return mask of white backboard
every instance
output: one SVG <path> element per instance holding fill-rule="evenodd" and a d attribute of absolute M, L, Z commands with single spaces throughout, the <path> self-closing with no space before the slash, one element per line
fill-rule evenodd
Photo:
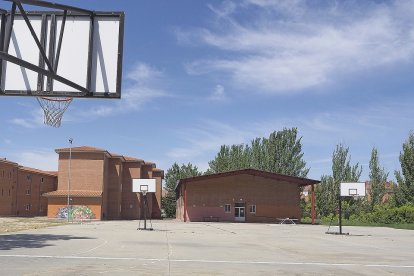
<path fill-rule="evenodd" d="M 357 196 L 362 197 L 366 195 L 365 183 L 363 182 L 355 182 L 353 183 L 340 183 L 340 195 L 343 196 Z"/>
<path fill-rule="evenodd" d="M 75 88 L 54 79 L 51 90 L 47 88 L 47 76 L 9 61 L 3 61 L 0 79 L 0 88 L 5 92 L 0 95 L 43 96 L 51 96 L 120 98 L 121 88 L 123 41 L 124 14 L 120 12 L 109 12 L 107 13 L 98 13 L 92 18 L 83 14 L 67 16 L 64 26 L 56 74 L 82 87 L 88 89 L 90 93 L 81 92 Z M 16 14 L 14 18 L 9 47 L 7 54 L 42 68 L 48 69 L 37 45 L 22 15 Z M 27 12 L 30 22 L 39 41 L 44 41 L 44 50 L 51 63 L 55 60 L 63 18 L 63 13 Z M 0 18 L 0 25 L 11 21 L 9 14 L 2 23 Z M 52 22 L 52 14 L 56 20 Z"/>
<path fill-rule="evenodd" d="M 138 193 L 139 193 L 144 191 L 154 193 L 156 192 L 156 180 L 154 179 L 132 179 L 132 186 L 133 184 L 132 191 Z"/>

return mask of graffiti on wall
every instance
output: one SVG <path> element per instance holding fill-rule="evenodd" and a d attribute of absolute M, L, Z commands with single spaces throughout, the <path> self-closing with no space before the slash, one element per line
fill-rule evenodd
<path fill-rule="evenodd" d="M 96 217 L 94 213 L 92 211 L 88 206 L 78 205 L 74 205 L 76 206 L 71 206 L 67 207 L 67 206 L 60 208 L 59 208 L 57 213 L 56 218 L 67 219 L 69 215 L 69 220 L 82 220 L 95 219 Z"/>

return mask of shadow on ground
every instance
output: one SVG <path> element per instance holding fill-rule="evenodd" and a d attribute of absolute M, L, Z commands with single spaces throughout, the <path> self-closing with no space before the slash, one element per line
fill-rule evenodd
<path fill-rule="evenodd" d="M 50 246 L 54 245 L 48 242 L 52 241 L 64 240 L 81 239 L 94 239 L 89 237 L 83 237 L 67 235 L 62 235 L 40 234 L 12 234 L 10 235 L 0 235 L 0 250 L 9 250 L 17 248 L 40 248 Z"/>

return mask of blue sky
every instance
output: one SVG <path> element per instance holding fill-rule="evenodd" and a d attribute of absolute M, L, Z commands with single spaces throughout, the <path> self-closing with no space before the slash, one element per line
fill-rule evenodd
<path fill-rule="evenodd" d="M 331 157 L 336 145 L 341 142 L 350 148 L 351 163 L 359 162 L 363 167 L 362 180 L 366 180 L 369 172 L 368 164 L 372 147 L 378 147 L 380 162 L 394 179 L 393 171 L 400 168 L 398 157 L 403 143 L 414 128 L 414 16 L 414 1 L 278 1 L 262 0 L 204 1 L 183 0 L 171 1 L 59 1 L 68 4 L 94 10 L 125 11 L 126 17 L 124 48 L 122 100 L 75 99 L 64 115 L 62 126 L 58 129 L 43 125 L 42 112 L 36 100 L 30 97 L 0 97 L 0 156 L 24 165 L 46 170 L 57 170 L 57 156 L 54 149 L 68 146 L 68 138 L 73 137 L 75 146 L 85 145 L 99 147 L 114 152 L 156 162 L 157 167 L 167 170 L 173 162 L 184 163 L 191 162 L 204 171 L 222 144 L 249 143 L 253 138 L 267 136 L 274 130 L 297 127 L 302 138 L 305 160 L 310 168 L 309 178 L 320 179 L 321 174 L 331 174 Z M 2 8 L 9 9 L 8 3 L 1 3 Z"/>

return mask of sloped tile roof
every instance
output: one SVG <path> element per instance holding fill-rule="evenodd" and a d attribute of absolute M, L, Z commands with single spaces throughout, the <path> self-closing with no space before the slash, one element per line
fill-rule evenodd
<path fill-rule="evenodd" d="M 69 192 L 69 196 L 72 197 L 101 197 L 102 195 L 102 191 L 96 191 L 78 190 L 72 190 Z M 45 193 L 44 192 L 43 196 L 48 197 L 67 197 L 68 195 L 68 191 L 66 190 L 56 190 L 56 191 Z"/>
<path fill-rule="evenodd" d="M 134 161 L 141 162 L 145 161 L 143 159 L 135 158 L 136 157 L 123 156 L 126 161 Z"/>
<path fill-rule="evenodd" d="M 245 174 L 267 178 L 294 183 L 300 186 L 304 186 L 308 185 L 317 184 L 321 181 L 299 177 L 291 176 L 275 173 L 269 172 L 253 169 L 243 169 L 239 170 L 214 174 L 197 176 L 188 178 L 180 179 L 175 188 L 177 190 L 181 184 L 186 183 L 200 181 L 210 179 L 225 177 L 230 176 L 241 175 Z"/>
<path fill-rule="evenodd" d="M 57 153 L 60 152 L 70 151 L 83 152 L 108 152 L 104 149 L 94 147 L 86 146 L 78 146 L 80 147 L 64 148 L 57 149 L 55 150 Z"/>
<path fill-rule="evenodd" d="M 19 170 L 21 170 L 35 173 L 51 176 L 57 176 L 57 173 L 59 172 L 51 171 L 53 172 L 49 171 L 44 171 L 37 169 L 23 166 L 19 166 Z"/>

